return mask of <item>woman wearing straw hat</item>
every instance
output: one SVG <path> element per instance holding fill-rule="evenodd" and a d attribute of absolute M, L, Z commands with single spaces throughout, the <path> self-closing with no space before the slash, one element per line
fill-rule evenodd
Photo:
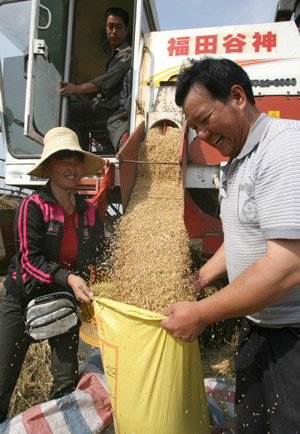
<path fill-rule="evenodd" d="M 27 173 L 36 177 L 48 179 L 47 184 L 21 203 L 16 214 L 15 225 L 15 234 L 16 254 L 9 268 L 9 273 L 5 281 L 0 308 L 0 421 L 5 420 L 8 410 L 9 402 L 20 372 L 27 351 L 32 340 L 25 332 L 25 327 L 23 313 L 29 301 L 38 296 L 57 291 L 72 291 L 78 301 L 88 302 L 93 294 L 85 282 L 89 280 L 89 268 L 91 264 L 99 264 L 103 258 L 105 245 L 103 224 L 96 207 L 73 193 L 82 177 L 97 173 L 104 166 L 104 160 L 97 156 L 81 150 L 76 133 L 67 128 L 59 127 L 51 130 L 45 135 L 43 152 L 41 158 Z M 76 388 L 78 364 L 77 358 L 78 342 L 78 330 L 60 335 L 49 339 L 52 355 L 52 366 L 53 384 L 50 395 L 50 399 L 58 398 L 71 392 Z M 21 293 L 17 284 L 17 276 L 20 269 L 23 283 Z"/>

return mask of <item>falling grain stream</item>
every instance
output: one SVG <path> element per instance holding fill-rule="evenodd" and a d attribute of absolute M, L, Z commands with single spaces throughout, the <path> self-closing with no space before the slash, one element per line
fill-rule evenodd
<path fill-rule="evenodd" d="M 190 262 L 189 243 L 183 219 L 184 209 L 184 200 L 178 156 L 181 132 L 176 128 L 169 127 L 165 135 L 162 134 L 160 126 L 149 130 L 144 141 L 140 146 L 137 159 L 144 162 L 162 162 L 158 164 L 137 164 L 137 179 L 127 208 L 116 229 L 116 237 L 112 247 L 111 261 L 113 270 L 110 285 L 97 285 L 93 288 L 95 292 L 112 299 L 146 309 L 158 312 L 177 301 L 188 300 L 195 300 L 189 280 L 190 270 Z"/>

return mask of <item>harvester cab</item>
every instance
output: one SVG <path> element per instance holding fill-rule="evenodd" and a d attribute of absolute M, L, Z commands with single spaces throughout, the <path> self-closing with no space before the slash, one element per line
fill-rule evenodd
<path fill-rule="evenodd" d="M 108 57 L 106 51 L 107 41 L 104 15 L 106 10 L 117 5 L 115 1 L 108 1 L 95 2 L 91 0 L 60 0 L 54 3 L 48 0 L 11 1 L 0 0 L 0 32 L 2 52 L 1 97 L 2 109 L 2 132 L 5 152 L 6 168 L 5 180 L 8 185 L 35 187 L 42 184 L 42 180 L 26 176 L 26 171 L 42 153 L 43 137 L 48 130 L 56 126 L 67 126 L 71 99 L 60 96 L 61 80 L 78 84 L 86 82 L 104 73 Z M 129 13 L 129 21 L 127 41 L 133 48 L 132 72 L 134 81 L 139 70 L 138 65 L 140 59 L 140 43 L 144 34 L 158 29 L 158 18 L 153 0 L 123 0 L 122 7 Z M 90 127 L 90 150 L 114 162 L 116 152 L 111 146 L 106 125 L 107 119 L 101 118 Z M 95 94 L 82 95 L 83 101 L 95 98 Z M 19 22 L 16 26 L 16 16 Z"/>
<path fill-rule="evenodd" d="M 5 184 L 12 186 L 33 189 L 42 185 L 44 180 L 26 175 L 28 168 L 33 165 L 42 153 L 44 135 L 50 128 L 68 125 L 71 99 L 60 96 L 61 80 L 78 84 L 86 82 L 104 73 L 108 57 L 105 49 L 107 42 L 104 13 L 108 8 L 118 6 L 119 2 L 109 0 L 98 2 L 91 0 L 60 0 L 53 3 L 51 0 L 25 0 L 15 1 L 0 0 L 0 29 L 1 51 L 0 78 L 1 100 L 1 125 L 5 159 L 6 163 Z M 89 126 L 90 151 L 101 155 L 107 162 L 106 167 L 95 177 L 83 179 L 79 192 L 98 204 L 103 217 L 105 213 L 106 203 L 111 204 L 109 208 L 111 217 L 120 214 L 121 204 L 118 164 L 107 129 L 107 119 L 100 118 Z M 124 0 L 121 7 L 129 13 L 127 42 L 133 46 L 132 73 L 134 83 L 137 83 L 141 59 L 143 35 L 159 28 L 154 0 Z M 81 101 L 92 99 L 95 95 L 83 95 Z M 134 113 L 137 99 L 133 97 L 132 104 Z M 132 132 L 135 127 L 134 122 L 130 127 Z"/>

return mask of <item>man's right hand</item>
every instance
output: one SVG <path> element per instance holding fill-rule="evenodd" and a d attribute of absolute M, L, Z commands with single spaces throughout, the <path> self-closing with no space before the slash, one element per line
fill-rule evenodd
<path fill-rule="evenodd" d="M 60 81 L 63 87 L 59 90 L 59 91 L 62 96 L 68 97 L 72 95 L 80 95 L 86 93 L 93 93 L 98 92 L 100 91 L 100 87 L 91 82 L 87 82 L 79 84 L 75 84 L 61 80 Z"/>
<path fill-rule="evenodd" d="M 60 80 L 60 84 L 61 83 L 63 87 L 59 90 L 59 93 L 63 96 L 64 96 L 68 97 L 72 95 L 76 95 L 80 94 L 80 90 L 79 85 L 76 85 L 72 83 L 67 82 Z"/>

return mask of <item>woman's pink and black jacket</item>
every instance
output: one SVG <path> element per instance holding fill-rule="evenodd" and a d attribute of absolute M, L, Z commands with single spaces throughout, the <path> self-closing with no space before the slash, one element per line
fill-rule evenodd
<path fill-rule="evenodd" d="M 33 194 L 22 201 L 17 211 L 15 221 L 15 244 L 17 253 L 12 260 L 4 286 L 7 293 L 19 297 L 16 282 L 16 261 L 19 260 L 21 264 L 21 269 L 24 286 L 22 296 L 23 301 L 27 302 L 37 296 L 58 290 L 72 290 L 67 283 L 67 278 L 70 273 L 57 263 L 59 255 L 60 247 L 64 225 L 64 214 L 53 195 L 48 182 L 40 191 Z M 75 199 L 74 227 L 77 233 L 78 245 L 76 271 L 87 283 L 89 280 L 91 264 L 99 266 L 103 261 L 106 244 L 104 236 L 104 226 L 96 207 L 76 194 Z"/>

